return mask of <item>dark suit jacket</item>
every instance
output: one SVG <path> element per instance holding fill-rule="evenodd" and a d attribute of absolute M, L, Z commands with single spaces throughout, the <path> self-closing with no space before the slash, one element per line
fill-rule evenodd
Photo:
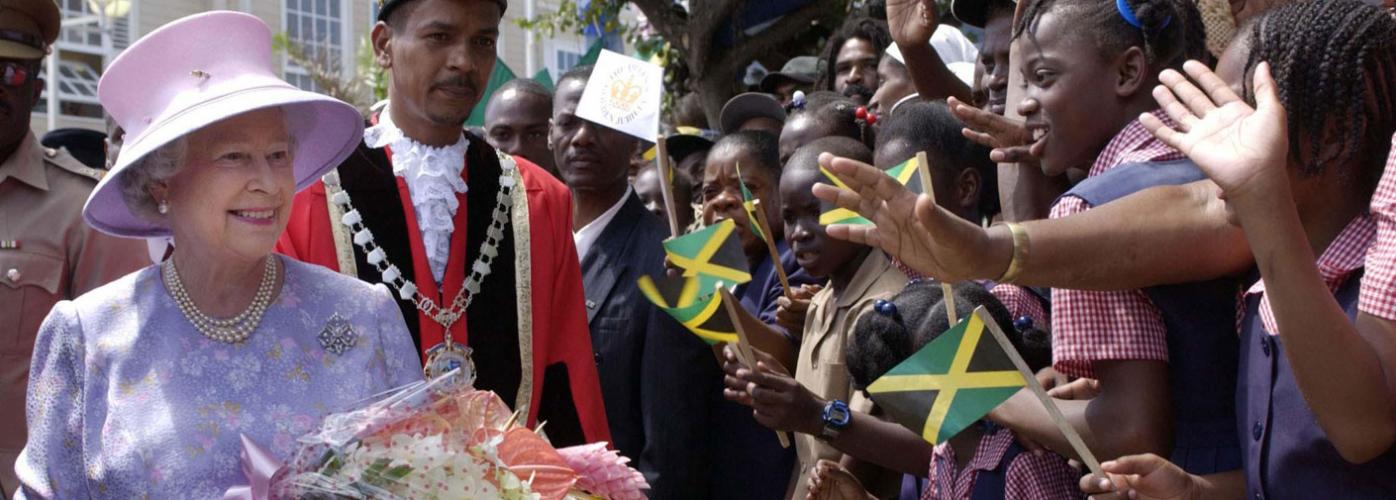
<path fill-rule="evenodd" d="M 663 275 L 665 255 L 661 243 L 670 234 L 662 221 L 646 210 L 639 198 L 632 193 L 581 262 L 588 319 L 607 414 L 615 449 L 632 460 L 652 486 L 651 498 L 705 498 L 713 459 L 710 435 L 713 413 L 721 400 L 721 372 L 710 347 L 648 301 L 639 290 L 636 282 L 644 274 Z"/>

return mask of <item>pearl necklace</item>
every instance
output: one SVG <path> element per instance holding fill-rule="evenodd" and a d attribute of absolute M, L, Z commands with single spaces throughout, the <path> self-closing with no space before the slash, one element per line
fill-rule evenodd
<path fill-rule="evenodd" d="M 353 242 L 365 253 L 367 262 L 379 271 L 382 283 L 396 291 L 401 299 L 410 301 L 422 312 L 445 329 L 446 344 L 452 344 L 450 327 L 463 316 L 477 294 L 484 279 L 490 274 L 493 261 L 498 254 L 498 244 L 503 235 L 504 225 L 508 223 L 513 203 L 516 167 L 512 157 L 495 151 L 503 171 L 499 178 L 500 189 L 496 196 L 497 203 L 492 213 L 492 218 L 478 256 L 462 289 L 447 308 L 443 308 L 428 298 L 420 294 L 415 284 L 404 279 L 398 267 L 390 262 L 383 248 L 377 245 L 371 232 L 362 222 L 361 214 L 353 207 L 349 194 L 341 188 L 337 171 L 332 171 L 322 176 L 322 181 L 334 191 L 331 200 L 343 209 L 344 214 L 340 222 L 353 231 Z"/>
<path fill-rule="evenodd" d="M 243 312 L 231 318 L 221 319 L 212 317 L 200 311 L 185 289 L 172 258 L 166 261 L 162 266 L 162 274 L 167 288 L 184 316 L 205 336 L 215 341 L 232 344 L 240 343 L 246 340 L 259 324 L 275 293 L 274 289 L 277 273 L 277 258 L 268 255 L 265 259 L 264 271 L 261 281 L 251 303 Z"/>

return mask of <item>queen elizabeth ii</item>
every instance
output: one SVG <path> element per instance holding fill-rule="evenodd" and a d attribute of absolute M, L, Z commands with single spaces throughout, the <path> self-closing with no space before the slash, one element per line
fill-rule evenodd
<path fill-rule="evenodd" d="M 17 497 L 209 498 L 245 480 L 238 460 L 242 434 L 284 458 L 293 452 L 297 437 L 315 429 L 323 415 L 421 377 L 419 360 L 398 308 L 386 289 L 271 253 L 288 220 L 293 195 L 349 156 L 362 135 L 362 119 L 353 107 L 331 98 L 300 90 L 275 77 L 269 28 L 245 13 L 215 12 L 183 18 L 148 34 L 114 61 L 98 85 L 101 104 L 128 133 L 117 162 L 83 207 L 87 223 L 104 232 L 129 237 L 172 236 L 176 248 L 170 258 L 75 299 L 57 304 L 42 325 L 36 343 L 27 398 L 28 440 L 15 469 L 23 487 Z"/>

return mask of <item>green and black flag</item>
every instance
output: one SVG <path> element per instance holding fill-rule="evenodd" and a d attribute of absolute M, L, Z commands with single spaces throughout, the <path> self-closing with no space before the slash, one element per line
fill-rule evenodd
<path fill-rule="evenodd" d="M 680 237 L 669 239 L 663 242 L 663 247 L 672 264 L 684 270 L 683 276 L 700 278 L 698 285 L 701 294 L 711 294 L 717 286 L 732 286 L 751 281 L 747 260 L 739 239 L 735 232 L 735 223 L 729 219 Z"/>
<path fill-rule="evenodd" d="M 897 182 L 905 186 L 914 193 L 919 195 L 924 193 L 925 189 L 918 174 L 923 154 L 919 154 L 887 170 L 887 174 L 897 180 Z"/>
<path fill-rule="evenodd" d="M 955 435 L 981 418 L 1026 385 L 1026 380 L 1000 342 L 994 339 L 985 322 L 993 320 L 981 308 L 869 385 L 867 389 L 876 403 L 898 422 L 922 436 L 927 442 L 938 444 Z"/>
<path fill-rule="evenodd" d="M 928 173 L 929 166 L 926 161 L 924 153 L 919 153 L 913 157 L 885 171 L 891 177 L 917 195 L 926 193 L 926 187 L 920 174 L 924 168 Z M 832 203 L 826 202 L 821 202 L 821 215 L 819 221 L 821 225 L 841 224 L 852 225 L 873 225 L 873 223 L 852 210 L 841 208 Z M 821 166 L 821 171 L 824 175 L 826 183 L 842 189 L 849 188 L 833 174 Z"/>
<path fill-rule="evenodd" d="M 646 275 L 640 278 L 637 283 L 643 295 L 650 301 L 707 343 L 714 344 L 720 342 L 737 343 L 738 337 L 729 315 L 723 307 L 721 294 L 715 293 L 716 288 L 709 288 L 706 294 L 700 293 L 699 285 L 702 280 L 695 277 L 671 278 L 665 275 L 656 276 Z"/>
<path fill-rule="evenodd" d="M 756 199 L 744 182 L 739 164 L 737 164 L 736 169 L 745 212 L 748 218 L 748 226 L 754 235 L 763 241 L 767 239 L 757 217 L 755 203 Z"/>

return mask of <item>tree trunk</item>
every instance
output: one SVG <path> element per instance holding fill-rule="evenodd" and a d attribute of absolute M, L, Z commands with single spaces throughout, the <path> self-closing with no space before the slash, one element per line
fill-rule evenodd
<path fill-rule="evenodd" d="M 660 34 L 678 49 L 689 71 L 689 89 L 699 94 L 710 128 L 718 128 L 721 108 L 738 90 L 736 83 L 737 72 L 743 71 L 750 62 L 767 54 L 777 52 L 817 22 L 832 26 L 846 10 L 846 2 L 842 0 L 818 0 L 786 14 L 772 25 L 751 37 L 739 35 L 730 47 L 720 51 L 711 45 L 717 31 L 728 26 L 744 7 L 745 2 L 733 0 L 692 0 L 690 4 L 695 15 L 686 17 L 674 14 L 672 0 L 633 0 Z"/>
<path fill-rule="evenodd" d="M 721 127 L 719 119 L 722 107 L 728 100 L 736 94 L 732 84 L 730 75 L 718 74 L 702 75 L 690 74 L 690 79 L 694 82 L 693 91 L 697 93 L 704 110 L 710 129 L 717 130 Z"/>

